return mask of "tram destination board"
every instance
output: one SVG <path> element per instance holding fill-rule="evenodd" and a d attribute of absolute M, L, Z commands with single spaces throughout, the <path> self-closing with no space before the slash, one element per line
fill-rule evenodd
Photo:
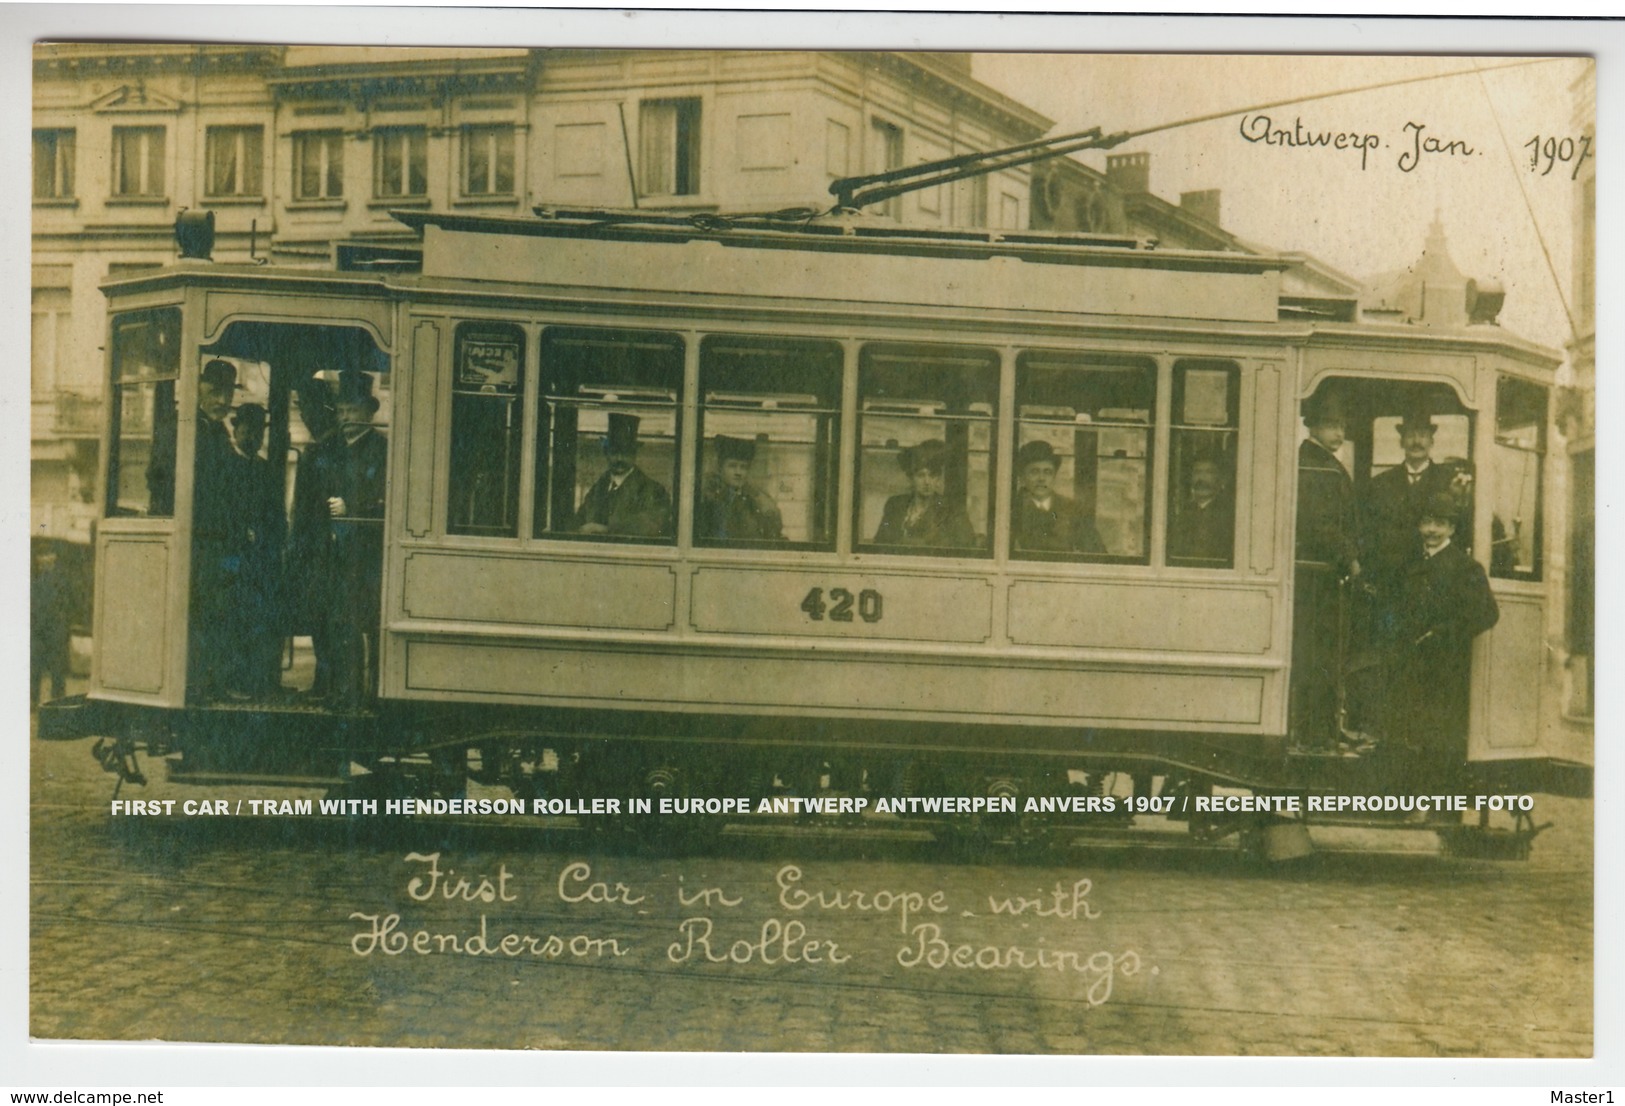
<path fill-rule="evenodd" d="M 1595 70 L 1586 57 L 1152 55 L 235 45 L 52 42 L 33 48 L 33 464 L 30 1034 L 48 1040 L 662 1052 L 1571 1058 L 1591 1056 Z"/>

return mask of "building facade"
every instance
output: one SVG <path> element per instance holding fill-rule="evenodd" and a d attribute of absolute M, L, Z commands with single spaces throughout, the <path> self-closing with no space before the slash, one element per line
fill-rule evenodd
<path fill-rule="evenodd" d="M 176 256 L 172 226 L 181 211 L 213 212 L 219 261 L 327 266 L 339 241 L 410 244 L 414 235 L 389 212 L 414 208 L 518 215 L 538 205 L 719 213 L 829 207 L 831 181 L 1030 140 L 1048 131 L 1052 121 L 971 78 L 968 55 L 841 52 L 455 50 L 140 44 L 64 44 L 38 47 L 33 75 L 32 502 L 34 534 L 85 541 L 89 533 L 102 411 L 103 309 L 98 285 L 110 276 L 165 264 Z M 870 211 L 876 217 L 936 226 L 1023 228 L 1029 226 L 1030 173 L 1021 168 L 899 196 Z"/>

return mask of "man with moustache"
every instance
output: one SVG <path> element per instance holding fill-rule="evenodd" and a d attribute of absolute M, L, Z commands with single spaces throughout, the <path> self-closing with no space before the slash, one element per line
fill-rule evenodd
<path fill-rule="evenodd" d="M 652 538 L 670 537 L 672 532 L 672 511 L 670 495 L 665 487 L 645 474 L 636 465 L 640 419 L 631 414 L 611 413 L 608 417 L 608 432 L 602 443 L 608 467 L 584 497 L 576 513 L 575 528 L 580 534 Z"/>

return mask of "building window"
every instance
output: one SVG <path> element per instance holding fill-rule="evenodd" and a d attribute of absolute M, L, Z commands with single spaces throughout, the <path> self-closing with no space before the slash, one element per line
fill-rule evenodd
<path fill-rule="evenodd" d="M 342 198 L 343 192 L 343 135 L 339 132 L 313 132 L 294 134 L 293 141 L 294 196 L 296 200 L 307 201 Z"/>
<path fill-rule="evenodd" d="M 904 153 L 904 138 L 902 128 L 877 118 L 871 120 L 871 129 L 874 143 L 876 172 L 888 172 L 902 168 Z M 900 219 L 902 210 L 901 196 L 892 196 L 879 205 L 879 213 L 893 219 Z"/>
<path fill-rule="evenodd" d="M 378 130 L 374 134 L 375 196 L 381 199 L 423 196 L 427 194 L 427 130 L 421 127 Z"/>
<path fill-rule="evenodd" d="M 259 126 L 218 126 L 206 128 L 206 146 L 208 167 L 207 178 L 207 195 L 214 197 L 256 197 L 262 195 L 263 128 Z"/>
<path fill-rule="evenodd" d="M 114 127 L 113 135 L 112 194 L 116 197 L 160 197 L 164 195 L 165 130 L 161 127 Z"/>
<path fill-rule="evenodd" d="M 1231 361 L 1181 361 L 1174 364 L 1173 415 L 1169 480 L 1167 561 L 1171 565 L 1205 568 L 1231 568 L 1234 563 L 1237 450 L 1239 427 L 1239 367 Z"/>
<path fill-rule="evenodd" d="M 74 194 L 75 160 L 75 131 L 71 129 L 49 129 L 33 131 L 34 183 L 33 198 L 51 200 L 72 198 Z"/>
<path fill-rule="evenodd" d="M 465 196 L 512 195 L 515 191 L 515 128 L 510 125 L 464 126 L 462 134 L 462 191 Z"/>
<path fill-rule="evenodd" d="M 1151 451 L 1156 369 L 1151 360 L 1024 352 L 1017 361 L 1017 444 L 1011 533 L 1012 557 L 1044 560 L 1073 559 L 1146 563 L 1148 556 Z"/>
<path fill-rule="evenodd" d="M 543 372 L 542 433 L 537 445 L 535 534 L 539 537 L 576 536 L 595 541 L 671 544 L 675 540 L 674 490 L 678 487 L 679 400 L 684 375 L 684 345 L 676 335 L 643 331 L 551 328 L 544 333 L 541 354 Z"/>
<path fill-rule="evenodd" d="M 838 345 L 782 339 L 708 337 L 701 346 L 700 487 L 695 500 L 694 539 L 698 545 L 834 547 L 839 454 L 838 439 L 843 352 Z"/>
<path fill-rule="evenodd" d="M 62 383 L 59 375 L 70 347 L 72 293 L 70 288 L 36 287 L 31 290 L 31 339 L 32 389 L 35 395 L 49 394 Z"/>
<path fill-rule="evenodd" d="M 993 465 L 999 374 L 998 356 L 986 350 L 946 347 L 907 347 L 874 345 L 865 347 L 860 361 L 856 541 L 859 550 L 910 555 L 988 556 L 993 514 Z"/>
<path fill-rule="evenodd" d="M 697 195 L 700 190 L 701 99 L 697 98 L 644 101 L 640 109 L 641 162 L 640 189 L 643 195 L 658 196 L 669 195 L 676 196 Z"/>
<path fill-rule="evenodd" d="M 524 334 L 518 326 L 490 323 L 462 323 L 456 331 L 456 373 L 453 386 L 448 532 L 511 537 L 518 534 L 520 448 L 523 414 L 521 407 L 525 353 Z"/>

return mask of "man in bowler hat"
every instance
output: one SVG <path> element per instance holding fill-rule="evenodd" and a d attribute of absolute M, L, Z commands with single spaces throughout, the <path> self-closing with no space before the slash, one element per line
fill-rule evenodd
<path fill-rule="evenodd" d="M 1471 474 L 1460 466 L 1432 461 L 1436 425 L 1426 409 L 1414 408 L 1405 414 L 1397 428 L 1404 457 L 1403 462 L 1376 476 L 1368 483 L 1360 514 L 1364 534 L 1359 549 L 1361 565 L 1373 586 L 1381 590 L 1391 586 L 1416 553 L 1418 526 L 1423 504 L 1442 493 L 1454 496 L 1460 508 L 1466 505 L 1471 487 Z"/>
<path fill-rule="evenodd" d="M 731 541 L 783 541 L 781 513 L 775 500 L 748 478 L 756 451 L 756 441 L 719 435 L 712 439 L 719 467 L 717 472 L 708 477 L 704 494 L 697 509 L 695 537 L 704 540 Z"/>
<path fill-rule="evenodd" d="M 1472 640 L 1498 622 L 1498 609 L 1483 568 L 1454 541 L 1461 513 L 1458 498 L 1447 491 L 1434 493 L 1420 509 L 1418 552 L 1400 569 L 1397 614 L 1391 628 L 1385 738 L 1398 766 L 1419 785 L 1447 782 L 1460 776 L 1466 762 Z"/>
<path fill-rule="evenodd" d="M 1100 554 L 1105 552 L 1105 546 L 1092 520 L 1086 517 L 1074 501 L 1053 490 L 1059 467 L 1058 457 L 1048 442 L 1040 439 L 1027 442 L 1016 453 L 1016 470 L 1020 486 L 1012 516 L 1012 541 L 1015 552 L 1069 552 Z"/>
<path fill-rule="evenodd" d="M 608 432 L 603 442 L 608 467 L 584 497 L 576 513 L 576 530 L 583 534 L 640 537 L 670 537 L 672 532 L 672 512 L 670 495 L 665 487 L 645 474 L 637 466 L 639 417 L 630 414 L 612 413 L 608 416 Z"/>

